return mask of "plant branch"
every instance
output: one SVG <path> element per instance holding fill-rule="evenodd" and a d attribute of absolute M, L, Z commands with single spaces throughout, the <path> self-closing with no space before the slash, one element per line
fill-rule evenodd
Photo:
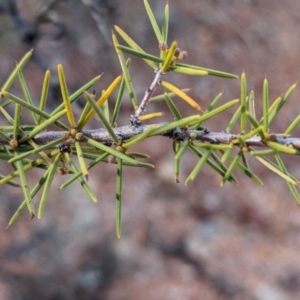
<path fill-rule="evenodd" d="M 157 135 L 170 138 L 179 141 L 190 140 L 212 144 L 222 144 L 226 145 L 230 144 L 234 141 L 235 145 L 240 146 L 237 141 L 240 135 L 226 132 L 213 132 L 206 129 L 198 130 L 190 129 L 176 128 Z M 167 122 L 157 123 L 157 124 L 134 126 L 122 126 L 114 129 L 114 132 L 120 141 L 125 141 L 142 133 L 151 128 L 164 126 L 168 124 Z M 109 133 L 106 129 L 100 128 L 98 129 L 86 130 L 82 130 L 82 132 L 85 136 L 93 139 L 98 142 L 102 143 L 109 146 L 115 144 Z M 32 139 L 36 144 L 41 145 L 49 143 L 62 137 L 68 135 L 68 131 L 45 131 L 38 134 Z M 285 137 L 281 134 L 270 134 L 268 141 L 271 141 L 281 145 L 288 146 L 295 149 L 300 150 L 300 137 Z M 258 134 L 244 141 L 247 146 L 254 147 L 268 147 Z M 9 145 L 7 140 L 0 138 L 0 145 Z M 66 144 L 74 144 L 74 139 L 70 138 L 65 141 Z M 13 133 L 6 133 L 6 137 L 10 137 Z"/>

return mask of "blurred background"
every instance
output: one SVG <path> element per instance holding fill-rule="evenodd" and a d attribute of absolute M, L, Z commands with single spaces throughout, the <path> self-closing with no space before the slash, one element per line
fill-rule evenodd
<path fill-rule="evenodd" d="M 206 166 L 194 183 L 184 186 L 185 179 L 197 161 L 193 154 L 184 156 L 181 167 L 181 182 L 177 185 L 173 179 L 173 154 L 170 140 L 157 137 L 145 141 L 135 149 L 151 155 L 149 162 L 157 165 L 155 170 L 125 168 L 123 186 L 123 229 L 121 241 L 115 237 L 114 213 L 116 165 L 101 164 L 91 170 L 89 183 L 98 197 L 98 204 L 91 203 L 78 182 L 63 191 L 57 190 L 67 177 L 56 176 L 43 218 L 31 220 L 25 211 L 13 226 L 6 230 L 7 222 L 23 200 L 21 190 L 1 185 L 0 219 L 0 300 L 24 300 L 41 299 L 54 300 L 85 299 L 134 300 L 138 299 L 155 300 L 239 299 L 260 300 L 296 299 L 300 291 L 300 207 L 293 198 L 285 182 L 254 160 L 250 160 L 253 170 L 265 182 L 263 187 L 256 185 L 239 172 L 234 173 L 240 180 L 239 185 L 230 184 L 220 187 L 221 178 Z M 64 0 L 0 0 L 0 84 L 1 86 L 19 59 L 29 50 L 34 48 L 34 55 L 23 71 L 31 93 L 37 104 L 40 96 L 43 74 L 48 67 L 52 72 L 47 112 L 62 102 L 56 72 L 57 63 L 63 63 L 70 94 L 98 74 L 105 73 L 95 88 L 98 94 L 122 71 L 111 43 L 111 31 L 114 24 L 118 25 L 149 53 L 158 54 L 157 42 L 141 0 Z M 247 0 L 218 1 L 169 0 L 170 12 L 169 43 L 176 38 L 181 49 L 188 51 L 187 63 L 238 74 L 245 70 L 249 90 L 255 91 L 257 115 L 261 115 L 261 95 L 263 79 L 267 76 L 270 88 L 270 98 L 272 102 L 298 80 L 300 72 L 299 49 L 300 1 L 269 1 Z M 239 97 L 239 81 L 214 77 L 199 78 L 168 74 L 165 79 L 182 88 L 192 88 L 190 94 L 204 109 L 218 93 L 223 92 L 222 103 Z M 142 98 L 154 75 L 153 71 L 140 59 L 132 57 L 131 74 L 138 99 Z M 283 132 L 300 111 L 298 103 L 299 93 L 298 88 L 280 113 L 271 127 L 272 132 Z M 215 131 L 224 130 L 231 116 L 232 110 L 217 120 L 213 119 L 203 125 Z M 125 97 L 117 125 L 127 125 L 133 111 L 129 99 Z M 148 0 L 158 21 L 162 21 L 165 1 Z M 290 172 L 299 178 L 298 157 L 284 158 Z M 173 120 L 164 103 L 154 103 L 147 111 L 165 111 L 164 120 Z M 174 99 L 185 116 L 195 113 L 186 104 Z M 27 174 L 33 187 L 42 173 L 36 171 Z M 77 117 L 84 103 L 82 98 L 74 107 Z M 11 90 L 15 94 L 22 95 L 17 83 Z M 7 173 L 11 170 L 2 162 L 1 173 Z M 89 128 L 100 127 L 95 117 Z M 1 117 L 0 125 L 6 125 L 5 119 Z M 116 96 L 110 98 L 112 108 Z M 297 128 L 293 135 L 300 136 Z M 156 93 L 164 92 L 161 87 Z"/>

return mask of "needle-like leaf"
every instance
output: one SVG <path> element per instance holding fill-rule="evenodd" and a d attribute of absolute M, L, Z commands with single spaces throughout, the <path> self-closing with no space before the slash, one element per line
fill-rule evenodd
<path fill-rule="evenodd" d="M 174 98 L 172 97 L 177 96 L 175 93 L 169 92 L 167 93 L 163 93 L 163 94 L 155 96 L 150 98 L 150 103 L 153 102 L 155 102 L 165 100 L 165 96 L 164 98 L 165 94 L 167 94 L 170 98 Z M 182 92 L 186 93 L 190 91 L 190 89 L 186 88 L 185 89 L 181 89 Z"/>
<path fill-rule="evenodd" d="M 107 153 L 105 153 L 101 155 L 96 157 L 87 167 L 88 171 L 89 170 L 96 165 L 101 161 L 105 161 L 104 160 L 109 154 Z M 60 187 L 60 189 L 63 189 L 72 183 L 81 176 L 84 174 L 82 172 L 78 172 L 75 174 L 69 179 L 63 183 Z"/>
<path fill-rule="evenodd" d="M 71 104 L 69 97 L 64 73 L 63 68 L 61 64 L 58 64 L 57 68 L 58 72 L 58 76 L 63 100 L 66 111 L 67 111 L 66 114 L 71 127 L 71 128 L 75 128 L 76 126 L 74 117 L 72 109 Z"/>
<path fill-rule="evenodd" d="M 208 149 L 202 156 L 197 163 L 192 171 L 188 177 L 185 182 L 185 186 L 186 185 L 190 182 L 194 180 L 199 173 L 209 157 L 212 151 L 211 149 Z"/>
<path fill-rule="evenodd" d="M 88 171 L 86 164 L 84 160 L 83 153 L 81 147 L 80 142 L 76 140 L 75 143 L 75 145 L 77 153 L 78 160 L 80 167 L 82 173 L 86 179 L 87 181 L 89 176 Z"/>
<path fill-rule="evenodd" d="M 188 146 L 189 142 L 190 141 L 186 140 L 180 145 L 179 143 L 176 143 L 177 149 L 176 148 L 176 153 L 174 157 L 174 168 L 175 174 L 174 176 L 175 182 L 179 183 L 180 161 L 180 159 L 185 152 Z"/>
<path fill-rule="evenodd" d="M 14 124 L 14 138 L 17 142 L 18 139 L 20 127 L 21 111 L 21 105 L 16 103 L 15 106 Z"/>
<path fill-rule="evenodd" d="M 164 115 L 163 114 L 162 112 L 156 112 L 154 113 L 146 114 L 139 117 L 138 119 L 141 121 L 149 120 L 151 119 L 158 118 Z"/>
<path fill-rule="evenodd" d="M 55 158 L 53 163 L 49 168 L 49 172 L 45 182 L 45 184 L 41 198 L 38 210 L 38 218 L 40 219 L 42 217 L 44 210 L 46 202 L 54 177 L 58 165 L 61 158 L 62 153 L 58 153 Z"/>
<path fill-rule="evenodd" d="M 173 72 L 186 75 L 195 76 L 205 76 L 209 75 L 208 71 L 204 70 L 197 69 L 191 68 L 181 67 L 174 65 L 171 69 Z"/>
<path fill-rule="evenodd" d="M 23 160 L 29 156 L 46 150 L 50 149 L 56 146 L 64 140 L 65 139 L 61 138 L 56 140 L 55 140 L 44 145 L 42 145 L 36 148 L 31 150 L 27 150 L 27 151 L 14 157 L 7 161 L 10 163 L 17 162 L 15 161 Z"/>
<path fill-rule="evenodd" d="M 164 96 L 166 102 L 170 110 L 174 116 L 176 120 L 178 120 L 182 119 L 182 117 L 179 111 L 175 105 L 171 98 L 168 94 L 169 93 L 165 93 Z"/>
<path fill-rule="evenodd" d="M 149 19 L 151 23 L 153 29 L 155 33 L 158 43 L 164 41 L 158 25 L 156 21 L 155 17 L 149 4 L 147 0 L 144 0 L 144 5 Z"/>
<path fill-rule="evenodd" d="M 20 143 L 27 141 L 32 138 L 37 134 L 45 129 L 50 125 L 54 123 L 66 114 L 66 110 L 64 110 L 59 112 L 43 122 L 42 124 L 38 125 L 30 132 L 26 134 L 20 139 Z"/>
<path fill-rule="evenodd" d="M 109 105 L 109 101 L 105 101 L 102 107 L 103 113 L 104 116 L 108 123 L 110 123 L 110 112 Z M 104 91 L 103 92 L 104 94 Z"/>
<path fill-rule="evenodd" d="M 82 94 L 96 84 L 99 80 L 101 76 L 102 75 L 98 75 L 83 86 L 80 88 L 75 92 L 71 95 L 69 97 L 70 103 L 72 103 L 78 99 Z M 64 109 L 65 109 L 64 104 L 65 103 L 61 103 L 51 114 L 51 116 L 56 114 L 58 112 Z M 67 129 L 68 131 L 68 126 Z"/>
<path fill-rule="evenodd" d="M 130 98 L 133 105 L 134 109 L 137 109 L 138 108 L 138 104 L 137 99 L 132 83 L 128 67 L 127 67 L 125 59 L 123 55 L 122 51 L 120 51 L 118 47 L 119 45 L 118 41 L 115 35 L 113 34 L 112 33 L 112 38 L 115 49 L 119 59 L 126 85 L 129 95 Z"/>
<path fill-rule="evenodd" d="M 168 36 L 169 20 L 169 7 L 168 3 L 166 3 L 164 11 L 162 27 L 162 41 L 166 43 L 167 43 Z"/>
<path fill-rule="evenodd" d="M 89 102 L 89 103 L 92 107 L 92 105 L 91 103 L 95 103 L 96 105 L 96 106 L 101 107 L 103 104 L 114 91 L 117 87 L 121 81 L 122 77 L 121 75 L 117 77 L 114 80 L 100 97 L 97 102 L 97 103 L 94 102 L 94 99 L 92 99 L 87 93 L 85 94 L 86 98 Z M 94 109 L 92 109 L 87 115 L 83 122 L 83 123 L 81 127 L 84 128 L 88 122 L 92 119 L 96 112 L 96 110 Z M 90 101 L 90 97 L 91 98 L 93 101 Z M 95 108 L 95 107 L 94 105 L 93 108 Z"/>
<path fill-rule="evenodd" d="M 131 138 L 121 145 L 125 148 L 128 148 L 140 142 L 145 139 L 150 135 L 151 135 L 156 128 L 156 126 L 152 126 L 154 127 L 151 127 L 147 130 L 146 130 L 140 134 L 137 135 Z"/>
<path fill-rule="evenodd" d="M 147 53 L 142 50 L 138 50 L 133 48 L 121 45 L 117 45 L 117 48 L 122 51 L 135 56 L 138 57 L 139 57 L 147 61 L 158 62 L 162 62 L 163 60 L 163 59 L 157 56 L 155 56 L 151 54 Z"/>
<path fill-rule="evenodd" d="M 244 71 L 241 76 L 241 85 L 240 90 L 241 108 L 241 126 L 240 130 L 241 134 L 245 134 L 246 132 L 246 123 L 247 119 L 246 112 L 247 112 L 246 105 L 247 104 L 246 97 L 247 88 L 246 83 L 246 77 Z"/>
<path fill-rule="evenodd" d="M 39 108 L 42 112 L 43 111 L 45 110 L 46 102 L 48 94 L 50 81 L 50 70 L 48 69 L 45 73 L 43 83 L 40 100 Z M 43 119 L 40 115 L 38 116 L 37 117 L 37 124 L 42 124 L 40 123 L 44 120 Z"/>
<path fill-rule="evenodd" d="M 275 149 L 281 152 L 294 155 L 296 154 L 298 155 L 300 154 L 299 150 L 297 150 L 292 147 L 287 146 L 276 143 L 276 142 L 267 141 L 265 142 L 270 148 Z"/>
<path fill-rule="evenodd" d="M 288 89 L 280 99 L 275 99 L 279 102 L 275 101 L 274 106 L 272 104 L 272 111 L 271 108 L 268 117 L 269 124 L 270 124 L 281 109 L 284 105 L 286 102 L 290 97 L 294 90 L 295 90 L 297 83 L 295 83 Z"/>
<path fill-rule="evenodd" d="M 233 74 L 216 70 L 206 68 L 192 65 L 180 63 L 176 63 L 176 67 L 181 67 L 190 68 L 207 71 L 209 75 L 221 77 L 233 79 L 235 79 L 239 78 L 238 76 Z M 171 71 L 173 67 L 171 65 L 170 69 Z"/>
<path fill-rule="evenodd" d="M 299 114 L 288 127 L 284 133 L 285 136 L 287 136 L 299 125 L 300 121 L 300 116 Z"/>
<path fill-rule="evenodd" d="M 293 184 L 288 181 L 287 180 L 287 184 L 291 192 L 298 203 L 300 204 L 300 196 L 297 190 L 297 189 L 294 184 Z M 275 154 L 275 157 L 278 165 L 281 171 L 288 176 L 290 176 L 289 175 L 285 166 L 279 154 Z"/>
<path fill-rule="evenodd" d="M 48 176 L 50 169 L 51 168 L 48 168 L 37 184 L 34 187 L 30 193 L 31 200 L 32 199 L 33 199 L 38 192 L 43 186 Z M 25 199 L 18 208 L 9 221 L 7 227 L 5 228 L 7 228 L 12 225 L 22 212 L 26 207 L 27 205 L 26 199 Z"/>
<path fill-rule="evenodd" d="M 87 183 L 81 176 L 78 176 L 78 179 L 81 185 L 89 197 L 90 197 L 92 201 L 96 203 L 97 202 L 97 198 L 96 197 L 92 191 L 90 187 Z M 75 164 L 71 158 L 69 153 L 64 153 L 65 156 L 70 166 L 75 174 L 79 174 L 80 172 L 80 175 L 82 174 L 77 168 Z"/>
<path fill-rule="evenodd" d="M 89 103 L 92 108 L 92 110 L 87 116 L 84 123 L 90 119 L 90 116 L 92 116 L 96 113 L 100 120 L 102 124 L 106 129 L 116 144 L 120 143 L 119 142 L 118 138 L 114 132 L 114 131 L 111 125 L 104 115 L 101 109 L 98 105 L 102 105 L 103 104 L 103 100 L 102 99 L 107 99 L 108 92 L 103 98 L 101 98 L 105 93 L 104 91 L 103 95 L 100 98 L 97 103 L 94 100 L 94 99 L 89 96 L 90 95 L 86 93 L 85 96 L 86 99 Z"/>
<path fill-rule="evenodd" d="M 135 164 L 133 165 L 138 165 L 139 163 L 138 161 L 112 148 L 98 142 L 93 140 L 93 139 L 86 137 L 84 137 L 85 141 L 94 146 L 110 154 L 130 163 Z"/>
<path fill-rule="evenodd" d="M 118 33 L 129 46 L 133 49 L 138 50 L 139 53 L 143 52 L 144 54 L 145 52 L 141 47 L 137 45 L 135 41 L 130 38 L 120 27 L 116 26 L 114 26 L 115 29 Z M 157 68 L 157 66 L 152 59 L 150 60 L 148 60 L 144 58 L 143 59 L 152 69 L 156 70 Z M 118 47 L 124 47 L 120 45 L 119 45 Z M 131 53 L 134 55 L 136 54 Z M 162 61 L 162 59 L 159 60 Z M 125 49 L 124 51 L 126 52 Z"/>
<path fill-rule="evenodd" d="M 123 97 L 125 86 L 125 77 L 123 76 L 120 84 L 119 91 L 117 96 L 115 106 L 114 104 L 114 109 L 111 121 L 111 125 L 114 127 L 116 123 L 120 110 Z M 126 62 L 126 67 L 129 68 L 130 64 L 130 60 L 129 58 Z"/>
<path fill-rule="evenodd" d="M 239 99 L 235 99 L 228 102 L 219 107 L 215 108 L 216 109 L 209 111 L 211 112 L 203 113 L 203 114 L 199 119 L 194 122 L 192 122 L 196 124 L 191 124 L 191 126 L 197 126 L 198 128 L 199 124 L 200 124 L 206 120 L 207 120 L 225 111 L 235 105 L 239 102 Z"/>
<path fill-rule="evenodd" d="M 16 164 L 17 170 L 20 180 L 22 189 L 25 199 L 27 208 L 28 208 L 30 214 L 32 219 L 35 215 L 35 211 L 34 207 L 32 203 L 32 199 L 31 197 L 29 188 L 25 174 L 24 169 L 22 162 L 18 161 Z"/>
<path fill-rule="evenodd" d="M 31 97 L 25 80 L 22 72 L 21 69 L 19 69 L 18 74 L 19 81 L 26 101 L 27 102 L 32 105 L 33 105 L 33 102 Z M 35 124 L 37 124 L 37 115 L 33 112 L 31 111 L 32 116 Z"/>
<path fill-rule="evenodd" d="M 226 172 L 222 180 L 220 185 L 223 186 L 224 184 L 228 179 L 232 173 L 235 167 L 238 162 L 238 161 L 241 156 L 242 152 L 240 151 L 233 159 L 231 162 L 231 163 Z"/>
<path fill-rule="evenodd" d="M 278 175 L 283 178 L 287 181 L 295 185 L 299 185 L 299 181 L 297 181 L 289 176 L 287 175 L 278 168 L 278 166 L 276 166 L 273 164 L 271 164 L 269 160 L 264 157 L 259 156 L 255 156 L 256 159 L 269 169 Z"/>
<path fill-rule="evenodd" d="M 263 84 L 263 120 L 264 132 L 267 133 L 268 133 L 269 129 L 269 123 L 268 119 L 269 113 L 269 91 L 268 82 L 266 78 L 265 77 Z"/>
<path fill-rule="evenodd" d="M 221 167 L 219 163 L 216 164 L 209 159 L 207 159 L 206 163 L 215 171 L 218 173 L 223 177 L 224 176 L 226 172 L 225 169 L 227 170 L 227 168 L 223 169 L 225 168 Z M 202 158 L 203 154 L 198 148 L 191 144 L 188 145 L 188 146 L 198 157 Z M 234 182 L 236 182 L 237 181 L 233 175 L 231 175 L 228 180 Z M 211 152 L 211 155 L 215 154 L 213 153 L 215 152 Z M 215 158 L 214 159 L 215 161 Z"/>
<path fill-rule="evenodd" d="M 193 116 L 187 117 L 180 120 L 174 121 L 162 126 L 155 129 L 151 134 L 151 136 L 153 136 L 167 131 L 175 128 L 178 127 L 188 126 L 191 123 L 196 121 L 200 119 L 202 117 L 199 115 L 195 115 Z"/>
<path fill-rule="evenodd" d="M 181 90 L 175 86 L 165 81 L 161 81 L 161 85 L 167 89 L 168 90 L 172 92 L 185 101 L 191 106 L 197 110 L 201 111 L 201 107 L 189 96 Z"/>
<path fill-rule="evenodd" d="M 40 165 L 41 165 L 46 161 L 42 158 L 38 158 L 38 159 L 29 162 L 23 165 L 22 169 L 25 172 L 39 166 Z M 8 182 L 12 179 L 16 177 L 19 177 L 20 175 L 19 171 L 15 171 L 1 179 L 0 180 L 0 185 L 4 184 Z M 54 150 L 50 153 L 48 155 L 49 158 L 54 156 L 58 153 L 58 149 Z"/>
<path fill-rule="evenodd" d="M 174 60 L 174 55 L 177 48 L 177 41 L 173 41 L 170 48 L 169 48 L 165 59 L 162 65 L 161 69 L 161 73 L 163 74 L 168 71 L 170 66 Z"/>
<path fill-rule="evenodd" d="M 91 110 L 91 107 L 88 100 L 87 101 L 87 97 L 94 99 L 95 95 L 88 92 L 84 92 L 83 95 L 83 96 L 86 101 L 86 103 L 82 111 L 78 121 L 77 128 L 78 131 L 81 131 L 83 128 L 85 120 L 88 114 Z"/>
<path fill-rule="evenodd" d="M 117 170 L 116 189 L 116 234 L 118 239 L 122 238 L 121 237 L 121 221 L 122 201 L 122 173 L 123 163 L 121 159 L 118 159 L 117 164 Z"/>
<path fill-rule="evenodd" d="M 1 88 L 1 91 L 8 91 L 11 86 L 13 82 L 17 76 L 18 75 L 18 71 L 22 69 L 26 64 L 28 62 L 32 55 L 33 50 L 31 50 L 27 52 L 16 66 L 16 67 L 9 76 Z"/>
<path fill-rule="evenodd" d="M 50 115 L 47 113 L 32 105 L 16 96 L 9 93 L 5 91 L 1 91 L 1 95 L 2 94 L 6 97 L 14 102 L 19 104 L 24 107 L 38 115 L 39 115 L 48 120 L 49 119 L 55 115 L 57 116 L 57 113 L 54 114 L 53 111 Z M 59 121 L 56 121 L 55 124 L 65 130 L 68 130 L 68 126 Z M 64 113 L 61 115 L 60 116 L 64 115 L 66 112 L 65 108 L 64 111 L 63 109 Z M 2 106 L 1 108 L 2 113 L 6 113 L 2 111 L 3 110 Z M 58 112 L 62 111 L 63 110 L 58 110 Z"/>

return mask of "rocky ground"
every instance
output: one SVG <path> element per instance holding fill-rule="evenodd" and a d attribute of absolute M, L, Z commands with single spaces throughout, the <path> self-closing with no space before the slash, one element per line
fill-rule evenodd
<path fill-rule="evenodd" d="M 4 300 L 60 299 L 157 300 L 196 300 L 200 299 L 269 300 L 296 299 L 300 292 L 300 260 L 299 256 L 300 238 L 300 209 L 283 180 L 252 159 L 252 168 L 264 182 L 264 187 L 257 186 L 241 173 L 234 173 L 240 180 L 238 185 L 230 184 L 220 187 L 221 178 L 207 167 L 194 182 L 185 187 L 184 182 L 197 160 L 191 153 L 182 160 L 181 181 L 178 185 L 173 181 L 173 154 L 170 140 L 157 137 L 143 142 L 136 150 L 148 153 L 152 157 L 148 160 L 156 165 L 155 171 L 125 167 L 123 189 L 123 231 L 121 240 L 116 240 L 114 222 L 115 178 L 116 170 L 114 165 L 99 165 L 91 171 L 89 182 L 99 199 L 97 205 L 91 202 L 77 183 L 63 191 L 57 190 L 65 178 L 56 176 L 44 217 L 31 221 L 27 213 L 23 214 L 15 224 L 6 230 L 7 222 L 22 200 L 22 193 L 17 189 L 1 185 L 0 222 L 0 298 Z M 61 100 L 55 71 L 57 63 L 63 63 L 70 91 L 74 91 L 97 74 L 104 73 L 96 88 L 101 92 L 121 71 L 110 40 L 112 26 L 117 23 L 147 52 L 157 54 L 157 42 L 145 13 L 142 0 L 112 1 L 55 1 L 43 15 L 41 1 L 2 1 L 0 5 L 0 86 L 23 54 L 31 48 L 35 48 L 34 57 L 25 68 L 24 74 L 33 97 L 38 102 L 44 70 L 50 68 L 53 74 L 47 110 L 51 111 Z M 257 1 L 253 0 L 215 1 L 183 1 L 171 0 L 170 5 L 170 42 L 176 38 L 180 48 L 189 52 L 187 63 L 238 74 L 244 70 L 247 76 L 249 92 L 252 87 L 255 93 L 257 114 L 261 114 L 262 82 L 266 75 L 269 81 L 271 102 L 281 95 L 298 80 L 300 71 L 299 56 L 300 41 L 298 29 L 300 3 L 296 1 Z M 223 92 L 223 103 L 239 96 L 239 81 L 213 77 L 199 78 L 168 74 L 166 78 L 180 87 L 192 87 L 191 94 L 204 109 L 219 92 Z M 153 71 L 138 58 L 132 58 L 131 75 L 139 100 L 153 77 Z M 283 132 L 300 111 L 298 104 L 299 92 L 298 88 L 271 126 L 271 132 Z M 212 130 L 224 130 L 232 112 L 205 123 Z M 130 100 L 123 102 L 119 125 L 127 125 L 132 109 Z M 285 157 L 286 165 L 294 175 L 300 177 L 297 157 Z M 165 1 L 149 0 L 160 23 Z M 148 111 L 165 110 L 165 120 L 172 120 L 164 103 L 155 103 Z M 177 99 L 177 103 L 185 117 L 194 112 Z M 30 172 L 30 182 L 34 184 L 42 173 Z M 74 110 L 78 116 L 85 101 L 81 100 Z M 8 173 L 9 168 L 2 162 L 1 173 Z M 15 2 L 18 14 L 7 9 Z M 11 88 L 15 93 L 21 94 L 17 84 Z M 96 127 L 100 124 L 95 119 L 90 127 Z M 299 136 L 299 128 L 292 135 Z M 6 124 L 3 117 L 0 125 Z M 238 127 L 232 131 L 238 133 Z"/>

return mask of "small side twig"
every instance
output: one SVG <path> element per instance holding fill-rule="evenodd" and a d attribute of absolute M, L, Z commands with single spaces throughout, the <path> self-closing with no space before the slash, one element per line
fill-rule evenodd
<path fill-rule="evenodd" d="M 131 125 L 135 126 L 140 125 L 141 125 L 141 123 L 138 119 L 139 117 L 143 115 L 149 102 L 151 97 L 159 84 L 159 83 L 161 79 L 161 71 L 159 68 L 156 72 L 156 74 L 153 81 L 150 86 L 146 89 L 145 94 L 139 106 L 136 110 L 134 114 L 134 115 L 131 116 Z"/>

